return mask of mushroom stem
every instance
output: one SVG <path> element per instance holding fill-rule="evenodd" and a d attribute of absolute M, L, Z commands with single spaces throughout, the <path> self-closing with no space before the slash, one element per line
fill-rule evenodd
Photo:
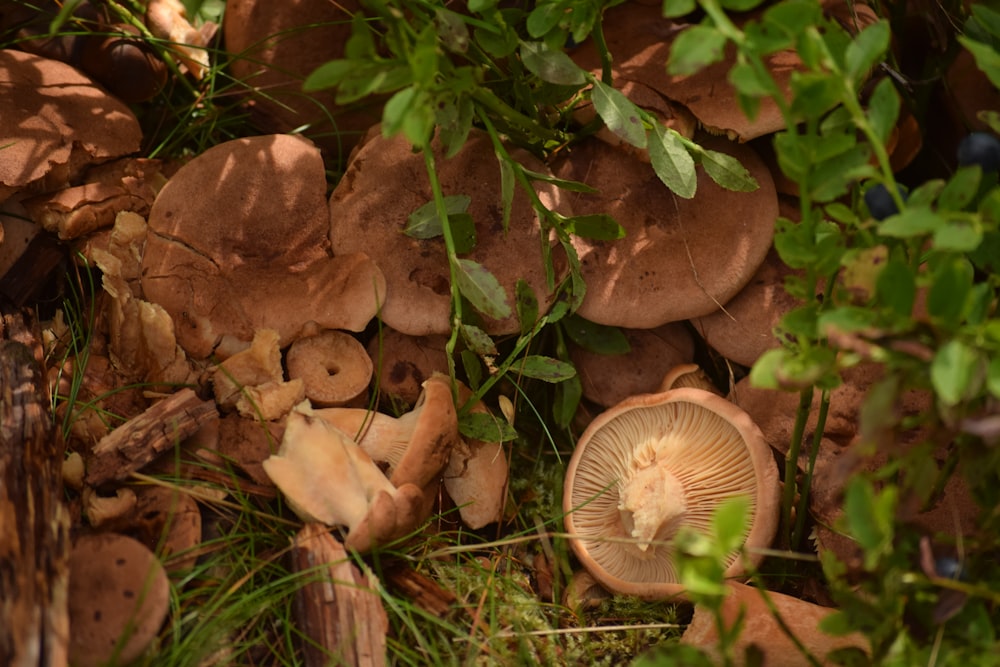
<path fill-rule="evenodd" d="M 687 511 L 683 486 L 664 464 L 654 458 L 645 464 L 637 462 L 632 475 L 621 486 L 618 507 L 623 525 L 628 534 L 638 540 L 637 547 L 645 553 L 652 542 L 667 539 L 683 521 Z"/>

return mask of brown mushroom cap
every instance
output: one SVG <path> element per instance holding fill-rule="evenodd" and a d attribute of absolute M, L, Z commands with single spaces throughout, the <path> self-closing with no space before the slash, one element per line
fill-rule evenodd
<path fill-rule="evenodd" d="M 311 321 L 324 328 L 361 331 L 373 317 L 385 288 L 381 272 L 363 252 L 331 256 L 327 235 L 329 227 L 324 166 L 318 150 L 306 139 L 289 135 L 269 135 L 234 140 L 215 146 L 182 167 L 161 190 L 150 212 L 149 235 L 143 258 L 142 288 L 147 299 L 161 305 L 175 320 L 178 343 L 194 358 L 203 359 L 214 352 L 225 357 L 246 346 L 257 329 L 272 328 L 279 332 L 281 347 L 290 343 Z"/>
<path fill-rule="evenodd" d="M 387 296 L 379 315 L 388 326 L 410 335 L 447 334 L 451 329 L 451 298 L 449 264 L 442 238 L 417 239 L 404 233 L 410 214 L 433 199 L 422 154 L 412 152 L 410 143 L 401 135 L 387 139 L 378 134 L 359 147 L 329 201 L 332 221 L 330 238 L 335 253 L 368 251 L 386 276 Z M 499 166 L 487 133 L 473 130 L 464 146 L 453 158 L 445 159 L 440 148 L 435 149 L 437 172 L 445 195 L 465 195 L 472 199 L 467 211 L 476 224 L 476 246 L 462 257 L 477 262 L 491 272 L 506 291 L 512 315 L 497 320 L 483 315 L 483 328 L 492 335 L 519 332 L 519 325 L 513 302 L 517 281 L 523 279 L 531 286 L 543 310 L 554 301 L 553 290 L 547 286 L 545 267 L 539 249 L 540 224 L 527 196 L 516 187 L 508 231 L 504 232 Z M 548 183 L 535 183 L 539 197 L 550 209 L 562 207 L 560 192 Z M 543 173 L 549 170 L 526 152 L 515 150 L 511 154 L 527 168 Z M 561 247 L 553 250 L 557 282 L 564 263 Z"/>
<path fill-rule="evenodd" d="M 377 378 L 379 393 L 390 400 L 394 407 L 408 407 L 413 405 L 419 397 L 423 382 L 435 372 L 448 373 L 448 359 L 446 349 L 447 337 L 442 335 L 412 336 L 388 327 L 382 327 L 380 336 L 372 337 L 367 346 L 368 353 L 376 367 L 375 374 Z"/>
<path fill-rule="evenodd" d="M 125 664 L 137 658 L 155 637 L 169 610 L 169 582 L 163 567 L 150 550 L 134 539 L 118 534 L 107 533 L 81 536 L 73 546 L 69 561 L 69 580 L 68 597 L 70 624 L 69 662 L 77 667 L 94 667 L 108 663 Z"/>
<path fill-rule="evenodd" d="M 575 214 L 609 213 L 625 228 L 626 238 L 604 242 L 574 237 L 573 242 L 580 257 L 587 292 L 577 314 L 596 323 L 633 328 L 649 328 L 710 313 L 737 294 L 752 277 L 771 246 L 778 209 L 777 197 L 769 171 L 749 147 L 706 135 L 698 140 L 705 148 L 733 155 L 760 184 L 755 192 L 734 192 L 718 186 L 699 167 L 697 193 L 693 199 L 678 198 L 660 181 L 650 166 L 597 140 L 578 145 L 555 170 L 560 177 L 579 180 L 599 189 L 598 193 L 573 193 L 570 198 Z"/>
<path fill-rule="evenodd" d="M 351 34 L 351 17 L 361 9 L 358 1 L 299 0 L 278 3 L 256 0 L 231 0 L 227 3 L 223 24 L 226 47 L 233 59 L 230 64 L 233 76 L 253 91 L 252 117 L 257 125 L 271 132 L 288 132 L 307 124 L 306 134 L 334 157 L 344 157 L 366 129 L 379 121 L 381 114 L 381 101 L 366 99 L 347 106 L 337 105 L 334 91 L 302 92 L 302 82 L 320 65 L 343 56 L 344 46 Z"/>
<path fill-rule="evenodd" d="M 64 186 L 89 164 L 101 162 L 139 150 L 141 140 L 141 132 L 137 119 L 125 104 L 114 98 L 73 67 L 57 61 L 16 50 L 0 50 L 0 132 L 4 146 L 0 163 L 0 202 L 13 192 L 29 186 L 36 191 L 48 191 Z"/>
<path fill-rule="evenodd" d="M 289 376 L 292 380 L 301 379 L 305 385 L 305 394 L 314 406 L 335 406 L 353 404 L 365 397 L 373 372 L 373 363 L 366 350 L 356 338 L 343 331 L 329 330 L 315 335 L 298 339 L 291 346 L 286 355 Z"/>
<path fill-rule="evenodd" d="M 670 323 L 654 329 L 622 329 L 631 349 L 625 354 L 599 354 L 576 345 L 570 345 L 569 354 L 582 384 L 583 396 L 603 407 L 610 407 L 633 395 L 657 392 L 665 374 L 677 365 L 691 362 L 694 356 L 694 342 L 686 326 L 680 323 Z"/>
<path fill-rule="evenodd" d="M 712 514 L 722 502 L 738 496 L 749 499 L 750 523 L 744 543 L 753 562 L 762 557 L 752 549 L 768 546 L 777 528 L 779 492 L 777 467 L 763 435 L 745 412 L 718 395 L 694 388 L 678 388 L 663 393 L 631 397 L 597 417 L 584 432 L 569 463 L 564 488 L 563 506 L 567 531 L 577 537 L 570 542 L 579 560 L 604 586 L 616 592 L 650 598 L 666 597 L 683 593 L 673 561 L 672 538 L 683 525 L 707 533 Z M 734 553 L 726 564 L 728 577 L 740 573 L 743 564 Z"/>

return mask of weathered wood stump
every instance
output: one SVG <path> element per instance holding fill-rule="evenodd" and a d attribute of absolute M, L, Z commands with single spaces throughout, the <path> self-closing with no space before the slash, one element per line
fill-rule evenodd
<path fill-rule="evenodd" d="M 33 352 L 35 345 L 30 329 L 20 314 L 4 314 L 0 331 L 0 665 L 15 667 L 59 667 L 67 664 L 68 619 L 67 602 L 69 539 L 69 512 L 62 502 L 61 468 L 63 453 L 60 440 L 53 430 L 45 397 L 43 374 Z"/>

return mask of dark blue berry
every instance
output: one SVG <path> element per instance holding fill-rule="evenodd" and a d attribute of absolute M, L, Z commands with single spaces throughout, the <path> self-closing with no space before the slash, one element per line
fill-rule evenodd
<path fill-rule="evenodd" d="M 935 559 L 935 569 L 938 576 L 949 579 L 963 579 L 965 575 L 961 564 L 958 559 L 952 556 L 943 556 Z"/>
<path fill-rule="evenodd" d="M 984 172 L 993 172 L 1000 171 L 1000 139 L 988 132 L 973 132 L 963 138 L 959 145 L 957 153 L 959 166 L 979 164 Z"/>
<path fill-rule="evenodd" d="M 881 220 L 900 212 L 893 198 L 884 184 L 878 183 L 867 190 L 864 195 L 865 203 L 874 219 Z M 904 188 L 900 187 L 900 194 L 905 201 L 906 196 L 906 192 Z"/>

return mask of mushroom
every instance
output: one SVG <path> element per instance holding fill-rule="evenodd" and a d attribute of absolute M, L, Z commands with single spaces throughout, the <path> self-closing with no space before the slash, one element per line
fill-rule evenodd
<path fill-rule="evenodd" d="M 286 355 L 288 374 L 293 381 L 298 380 L 304 384 L 305 394 L 313 405 L 324 407 L 363 403 L 373 372 L 373 363 L 365 349 L 357 339 L 345 332 L 334 330 L 327 330 L 312 336 L 303 337 L 293 342 Z"/>
<path fill-rule="evenodd" d="M 447 337 L 442 335 L 416 336 L 405 334 L 383 325 L 379 335 L 372 338 L 367 345 L 368 356 L 374 361 L 377 385 L 380 396 L 385 397 L 394 408 L 409 408 L 416 402 L 422 390 L 422 383 L 435 372 L 448 373 L 448 359 L 446 349 Z"/>
<path fill-rule="evenodd" d="M 111 663 L 127 664 L 139 657 L 155 638 L 169 610 L 170 588 L 165 570 L 150 550 L 132 538 L 112 533 L 82 535 L 73 546 L 69 560 L 68 602 L 70 634 L 68 651 L 70 664 L 76 667 L 94 667 Z"/>
<path fill-rule="evenodd" d="M 162 306 L 175 321 L 178 342 L 193 359 L 203 359 L 214 353 L 224 358 L 247 346 L 256 330 L 267 328 L 278 330 L 280 347 L 285 347 L 310 327 L 361 331 L 375 315 L 386 289 L 381 272 L 363 252 L 331 254 L 327 235 L 330 227 L 324 167 L 319 151 L 307 139 L 289 135 L 271 135 L 238 139 L 216 145 L 183 166 L 160 191 L 149 215 L 149 234 L 143 258 L 142 289 L 146 299 Z"/>
<path fill-rule="evenodd" d="M 361 448 L 375 461 L 387 464 L 390 481 L 398 487 L 407 484 L 414 484 L 423 490 L 426 502 L 421 511 L 422 519 L 429 515 L 436 497 L 441 475 L 455 448 L 461 446 L 457 419 L 448 376 L 436 373 L 423 383 L 423 390 L 412 410 L 397 418 L 359 408 L 331 408 L 314 410 L 316 416 L 353 437 Z"/>
<path fill-rule="evenodd" d="M 16 190 L 29 189 L 35 192 L 47 192 L 63 187 L 76 178 L 87 165 L 106 161 L 138 150 L 141 142 L 141 131 L 136 118 L 125 104 L 109 95 L 92 81 L 69 65 L 21 51 L 0 49 L 0 136 L 4 137 L 3 158 L 0 162 L 0 203 Z"/>
<path fill-rule="evenodd" d="M 750 517 L 744 544 L 751 562 L 759 562 L 762 556 L 758 549 L 768 546 L 777 529 L 779 493 L 777 469 L 769 446 L 760 431 L 745 412 L 718 395 L 695 388 L 679 388 L 660 393 L 631 397 L 598 416 L 582 435 L 567 468 L 563 502 L 566 530 L 575 537 L 570 543 L 579 560 L 602 585 L 615 592 L 654 599 L 683 593 L 674 565 L 672 538 L 682 526 L 707 532 L 713 511 L 725 500 L 742 496 L 749 501 Z M 738 574 L 744 565 L 734 552 L 726 564 L 726 576 Z"/>
<path fill-rule="evenodd" d="M 434 200 L 422 155 L 414 153 L 408 140 L 402 134 L 389 139 L 376 134 L 354 152 L 345 174 L 330 196 L 331 228 L 330 238 L 335 252 L 369 252 L 385 274 L 388 294 L 379 315 L 385 324 L 408 335 L 449 334 L 452 327 L 451 277 L 444 243 L 441 237 L 419 238 L 405 233 L 411 213 Z M 444 195 L 469 197 L 468 212 L 475 224 L 475 246 L 460 256 L 478 263 L 493 275 L 512 300 L 518 280 L 527 282 L 543 310 L 553 303 L 556 289 L 548 283 L 546 265 L 539 248 L 540 222 L 526 194 L 518 188 L 513 197 L 508 229 L 504 228 L 500 169 L 489 134 L 475 129 L 455 157 L 444 157 L 442 147 L 434 141 L 436 169 Z M 509 315 L 496 318 L 483 314 L 481 328 L 491 334 L 507 334 L 521 331 L 515 309 Z M 541 180 L 533 181 L 539 199 L 552 210 L 565 208 L 559 189 Z M 511 155 L 527 168 L 540 173 L 548 173 L 547 167 L 524 151 L 511 149 Z M 563 277 L 566 262 L 560 246 L 551 247 L 556 283 Z"/>
<path fill-rule="evenodd" d="M 238 352 L 221 363 L 213 375 L 213 386 L 216 403 L 223 408 L 234 408 L 245 417 L 255 417 L 268 421 L 277 419 L 286 414 L 305 398 L 306 389 L 302 379 L 293 379 L 285 383 L 281 363 L 281 353 L 278 345 L 279 333 L 271 329 L 262 329 L 256 332 L 249 348 Z"/>
<path fill-rule="evenodd" d="M 403 536 L 417 527 L 424 518 L 420 513 L 425 501 L 422 487 L 411 483 L 404 483 L 398 486 L 389 481 L 368 455 L 345 433 L 316 416 L 305 401 L 289 414 L 279 451 L 263 462 L 264 470 L 284 495 L 290 507 L 302 520 L 346 527 L 348 531 L 345 543 L 349 548 L 365 551 Z"/>
<path fill-rule="evenodd" d="M 301 0 L 279 4 L 258 0 L 229 0 L 223 22 L 223 31 L 233 77 L 247 87 L 252 98 L 251 117 L 255 124 L 268 132 L 289 132 L 300 127 L 335 159 L 344 159 L 366 129 L 380 121 L 382 105 L 381 98 L 370 98 L 346 105 L 338 105 L 334 91 L 303 92 L 302 83 L 309 74 L 328 61 L 344 57 L 344 48 L 352 32 L 352 16 L 360 11 L 358 0 L 344 0 L 334 3 L 323 0 Z"/>
<path fill-rule="evenodd" d="M 632 395 L 657 392 L 665 374 L 674 366 L 692 361 L 694 354 L 694 343 L 687 327 L 681 323 L 670 323 L 653 329 L 625 329 L 621 330 L 629 342 L 629 352 L 622 354 L 600 354 L 573 343 L 569 349 L 570 357 L 581 381 L 583 396 L 603 407 L 610 407 Z"/>
<path fill-rule="evenodd" d="M 715 184 L 699 167 L 697 193 L 691 200 L 678 198 L 659 180 L 650 166 L 598 140 L 581 142 L 554 171 L 562 178 L 582 181 L 600 190 L 596 193 L 571 193 L 570 202 L 575 214 L 610 214 L 625 228 L 626 238 L 603 241 L 573 237 L 573 244 L 579 256 L 587 291 L 577 314 L 596 323 L 631 328 L 653 328 L 672 322 L 708 314 L 733 297 L 749 282 L 771 246 L 779 206 L 769 171 L 750 148 L 707 135 L 701 142 L 704 147 L 734 156 L 755 178 L 759 186 L 755 192 L 733 192 Z M 718 251 L 721 247 L 727 248 L 723 258 Z"/>
<path fill-rule="evenodd" d="M 858 632 L 836 636 L 824 633 L 820 627 L 821 621 L 837 611 L 796 597 L 773 592 L 765 592 L 757 588 L 736 582 L 727 582 L 725 595 L 717 612 L 702 605 L 695 605 L 693 618 L 681 637 L 681 643 L 698 647 L 706 652 L 714 661 L 720 658 L 718 649 L 721 617 L 722 631 L 729 633 L 740 623 L 739 631 L 730 647 L 736 659 L 734 664 L 743 666 L 745 650 L 754 645 L 763 655 L 760 663 L 772 667 L 805 667 L 816 664 L 828 664 L 826 657 L 832 651 L 853 646 L 867 652 L 867 638 Z M 798 641 L 818 663 L 811 661 L 785 632 L 791 632 Z"/>

